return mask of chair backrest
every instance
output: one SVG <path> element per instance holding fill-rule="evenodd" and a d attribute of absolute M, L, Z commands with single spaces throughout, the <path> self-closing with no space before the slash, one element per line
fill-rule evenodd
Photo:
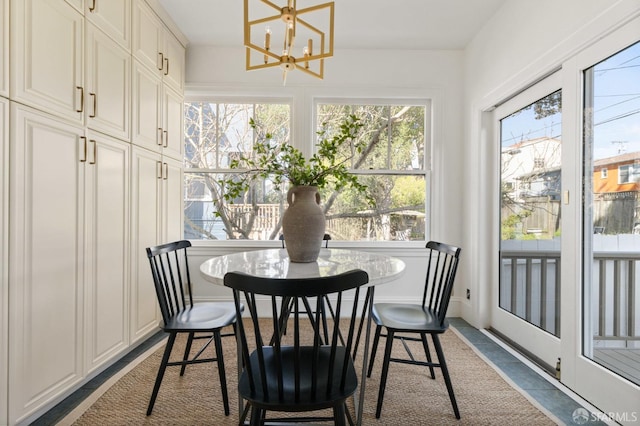
<path fill-rule="evenodd" d="M 461 248 L 438 242 L 431 241 L 426 244 L 428 250 L 427 261 L 427 269 L 425 285 L 423 296 L 422 304 L 430 309 L 437 315 L 440 325 L 444 324 L 457 270 Z"/>
<path fill-rule="evenodd" d="M 325 242 L 325 248 L 328 248 L 328 241 L 332 239 L 330 235 L 331 234 L 325 233 L 323 237 L 323 241 Z M 282 248 L 285 248 L 285 243 L 284 234 L 280 234 L 279 239 L 280 240 L 282 244 Z"/>
<path fill-rule="evenodd" d="M 253 331 L 240 320 L 237 324 L 237 332 L 241 345 L 245 371 L 240 382 L 240 390 L 244 389 L 257 398 L 285 405 L 311 404 L 336 393 L 344 392 L 345 384 L 350 381 L 354 391 L 358 379 L 347 375 L 347 364 L 352 363 L 351 359 L 361 286 L 368 282 L 368 274 L 361 270 L 353 270 L 333 277 L 290 279 L 273 279 L 256 277 L 238 272 L 228 272 L 224 278 L 225 285 L 233 290 L 237 315 L 241 315 L 241 303 L 243 298 L 253 326 Z M 324 299 L 325 294 L 335 299 L 335 318 L 332 324 L 328 342 L 323 342 L 321 325 Z M 269 300 L 271 316 L 260 321 L 257 303 Z M 302 306 L 315 296 L 315 305 L 311 321 Z M 345 307 L 349 303 L 343 303 L 343 293 L 354 289 L 353 306 Z M 281 316 L 281 306 L 289 306 L 292 300 L 293 310 L 285 310 L 286 334 Z M 339 335 L 346 336 L 343 345 L 340 341 Z"/>
<path fill-rule="evenodd" d="M 190 277 L 188 265 L 187 248 L 192 246 L 188 240 L 182 240 L 148 248 L 146 249 L 150 264 L 154 284 L 164 323 L 167 324 L 172 317 L 185 308 L 193 305 Z"/>

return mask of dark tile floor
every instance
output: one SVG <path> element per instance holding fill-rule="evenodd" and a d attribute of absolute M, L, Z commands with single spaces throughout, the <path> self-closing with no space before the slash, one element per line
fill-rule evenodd
<path fill-rule="evenodd" d="M 477 348 L 479 352 L 496 365 L 503 373 L 507 377 L 524 391 L 542 407 L 554 416 L 559 423 L 567 425 L 579 424 L 573 420 L 574 411 L 585 407 L 542 376 L 547 373 L 537 371 L 529 367 L 527 363 L 515 356 L 485 333 L 471 326 L 465 321 L 459 318 L 452 318 L 449 323 L 465 338 Z M 35 421 L 32 425 L 40 426 L 53 425 L 62 419 L 98 387 L 131 361 L 165 337 L 165 333 L 159 332 L 82 387 Z M 603 425 L 606 423 L 591 421 L 587 425 Z"/>

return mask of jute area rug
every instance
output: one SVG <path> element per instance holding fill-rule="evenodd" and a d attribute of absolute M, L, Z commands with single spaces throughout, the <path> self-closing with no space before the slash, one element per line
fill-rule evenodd
<path fill-rule="evenodd" d="M 367 379 L 363 419 L 363 425 L 549 425 L 556 424 L 512 386 L 459 337 L 455 329 L 449 329 L 441 338 L 461 416 L 460 421 L 455 418 L 441 373 L 436 368 L 436 379 L 432 380 L 428 375 L 428 369 L 424 367 L 391 363 L 381 418 L 375 419 L 375 412 L 384 342 L 382 338 L 371 379 Z M 217 368 L 216 364 L 198 364 L 187 367 L 184 377 L 179 377 L 179 367 L 168 367 L 152 415 L 146 417 L 146 410 L 164 347 L 164 341 L 139 358 L 137 365 L 107 382 L 59 424 L 66 425 L 238 425 L 236 346 L 234 337 L 225 337 L 223 343 L 231 412 L 229 416 L 224 416 Z M 394 356 L 407 356 L 401 343 L 394 343 Z M 185 339 L 178 338 L 173 352 L 178 356 L 184 345 Z M 415 355 L 424 354 L 416 343 L 408 343 Z M 208 355 L 213 356 L 213 348 L 209 348 Z"/>

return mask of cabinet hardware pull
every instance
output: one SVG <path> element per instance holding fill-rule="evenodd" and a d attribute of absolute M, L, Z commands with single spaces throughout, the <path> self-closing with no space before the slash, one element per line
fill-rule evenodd
<path fill-rule="evenodd" d="M 76 112 L 83 112 L 84 108 L 84 91 L 83 87 L 79 86 L 76 86 L 76 89 L 80 91 L 80 105 L 79 109 L 76 109 Z"/>
<path fill-rule="evenodd" d="M 158 128 L 158 138 L 157 145 L 162 146 L 163 144 L 163 130 L 162 128 Z"/>
<path fill-rule="evenodd" d="M 168 163 L 164 163 L 164 180 L 167 180 L 168 178 Z"/>
<path fill-rule="evenodd" d="M 168 131 L 166 130 L 163 131 L 164 137 L 164 145 L 163 145 L 166 149 L 168 146 Z"/>
<path fill-rule="evenodd" d="M 93 99 L 93 113 L 89 115 L 90 118 L 94 118 L 96 117 L 97 103 L 97 97 L 95 93 L 90 93 L 90 95 Z"/>
<path fill-rule="evenodd" d="M 164 75 L 168 75 L 169 73 L 169 59 L 167 58 L 165 58 L 164 61 L 166 65 L 166 69 L 164 73 Z"/>
<path fill-rule="evenodd" d="M 86 162 L 87 158 L 87 138 L 84 136 L 80 136 L 80 138 L 83 142 L 83 158 L 80 159 L 80 162 Z"/>
<path fill-rule="evenodd" d="M 92 0 L 92 6 L 89 7 L 89 11 L 92 12 L 94 12 L 96 5 L 96 0 Z"/>
<path fill-rule="evenodd" d="M 97 144 L 96 140 L 91 140 L 89 141 L 93 143 L 93 160 L 88 163 L 92 165 L 97 163 Z"/>
<path fill-rule="evenodd" d="M 157 165 L 157 179 L 162 179 L 162 162 L 160 161 L 156 161 Z"/>
<path fill-rule="evenodd" d="M 164 60 L 164 56 L 162 52 L 158 52 L 159 58 L 159 64 L 157 64 L 158 71 L 159 70 L 163 70 Z"/>

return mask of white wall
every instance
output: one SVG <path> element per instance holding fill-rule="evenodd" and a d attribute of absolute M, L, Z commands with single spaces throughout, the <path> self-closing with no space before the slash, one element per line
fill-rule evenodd
<path fill-rule="evenodd" d="M 640 0 L 540 0 L 535 2 L 526 0 L 508 0 L 483 28 L 465 50 L 464 79 L 465 94 L 463 120 L 465 124 L 464 150 L 465 189 L 464 202 L 466 215 L 461 219 L 465 225 L 463 247 L 467 248 L 467 262 L 462 263 L 461 279 L 470 281 L 473 303 L 463 304 L 463 317 L 477 327 L 488 327 L 491 286 L 497 279 L 497 244 L 498 230 L 496 226 L 497 209 L 496 176 L 498 152 L 491 134 L 492 107 L 560 67 L 563 62 L 639 14 Z M 581 142 L 563 133 L 563 149 Z M 563 213 L 564 218 L 572 217 Z"/>
<path fill-rule="evenodd" d="M 430 226 L 431 238 L 459 246 L 463 240 L 463 217 L 460 205 L 460 196 L 463 192 L 462 174 L 463 136 L 461 121 L 463 68 L 463 51 L 336 50 L 334 57 L 325 60 L 325 79 L 320 80 L 296 71 L 289 73 L 286 86 L 282 85 L 280 69 L 245 71 L 245 49 L 219 48 L 207 46 L 189 46 L 187 52 L 187 93 L 211 93 L 219 95 L 261 95 L 267 97 L 292 97 L 294 102 L 294 137 L 312 137 L 313 127 L 311 123 L 313 97 L 407 98 L 432 99 L 433 113 L 433 177 L 431 200 L 432 222 Z M 407 265 L 407 271 L 403 277 L 376 290 L 376 300 L 414 301 L 423 285 L 424 269 L 420 256 L 425 244 L 397 243 L 393 247 L 332 242 L 333 247 L 358 248 L 376 251 L 380 250 L 403 259 Z M 210 243 L 196 244 L 194 263 L 227 251 L 261 247 L 255 243 L 246 245 L 236 241 L 232 250 Z M 197 275 L 194 280 L 198 298 L 224 299 L 231 295 L 225 288 L 216 289 Z M 452 300 L 450 313 L 457 316 L 466 285 L 458 279 Z M 463 263 L 466 254 L 463 249 Z"/>

